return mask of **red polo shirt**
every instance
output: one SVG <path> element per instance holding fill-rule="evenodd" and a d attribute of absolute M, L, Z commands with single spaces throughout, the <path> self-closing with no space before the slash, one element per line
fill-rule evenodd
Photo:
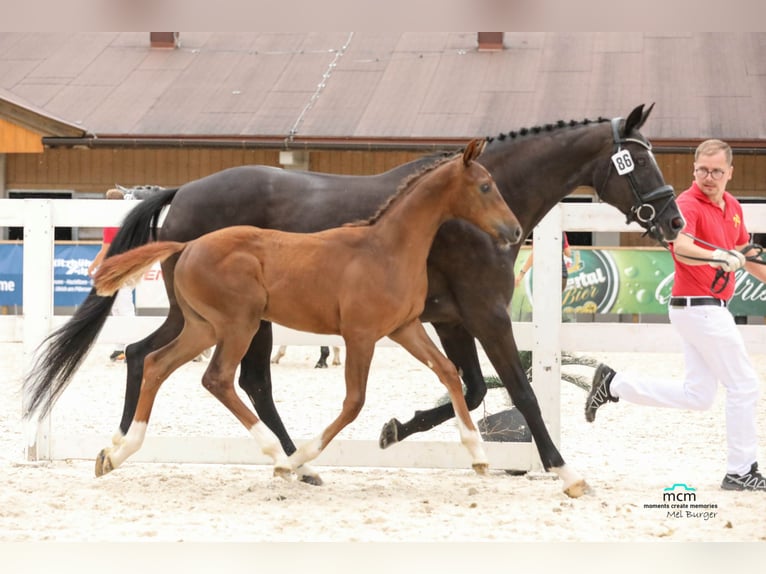
<path fill-rule="evenodd" d="M 695 183 L 677 197 L 677 204 L 686 222 L 683 232 L 726 249 L 734 249 L 736 245 L 748 244 L 749 237 L 744 221 L 741 206 L 734 196 L 725 191 L 723 197 L 726 207 L 722 210 L 708 199 Z M 675 262 L 675 272 L 672 296 L 714 296 L 728 301 L 733 295 L 735 284 L 733 272 L 730 277 L 727 285 L 721 293 L 713 294 L 711 288 L 717 269 L 707 265 L 691 266 L 676 258 L 671 243 L 671 249 Z M 694 242 L 702 247 L 710 250 L 709 246 Z"/>
<path fill-rule="evenodd" d="M 108 227 L 103 229 L 103 242 L 110 244 L 112 243 L 116 235 L 119 230 L 119 227 Z"/>

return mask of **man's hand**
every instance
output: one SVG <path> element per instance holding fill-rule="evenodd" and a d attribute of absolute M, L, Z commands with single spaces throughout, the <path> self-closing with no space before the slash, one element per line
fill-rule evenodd
<path fill-rule="evenodd" d="M 710 266 L 716 268 L 720 268 L 727 272 L 733 272 L 745 265 L 746 259 L 744 254 L 736 250 L 727 250 L 717 249 L 712 252 L 712 257 L 715 261 L 708 262 Z"/>

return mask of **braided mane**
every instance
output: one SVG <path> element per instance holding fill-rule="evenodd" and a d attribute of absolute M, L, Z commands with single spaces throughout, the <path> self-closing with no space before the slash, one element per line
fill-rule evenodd
<path fill-rule="evenodd" d="M 536 135 L 545 132 L 551 132 L 555 130 L 569 127 L 570 128 L 588 125 L 594 123 L 602 123 L 612 121 L 608 118 L 599 117 L 595 120 L 586 119 L 579 121 L 572 120 L 568 121 L 560 120 L 553 124 L 547 124 L 540 126 L 535 126 L 527 128 L 522 128 L 517 131 L 511 131 L 506 134 L 502 133 L 495 137 L 486 137 L 487 142 L 490 143 L 496 140 L 502 141 L 508 138 L 513 139 L 526 136 Z"/>

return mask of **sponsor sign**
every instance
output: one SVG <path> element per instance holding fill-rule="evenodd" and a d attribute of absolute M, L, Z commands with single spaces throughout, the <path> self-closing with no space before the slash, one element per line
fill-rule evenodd
<path fill-rule="evenodd" d="M 674 270 L 671 254 L 665 250 L 643 249 L 573 249 L 566 287 L 562 294 L 562 313 L 665 314 L 672 289 Z M 733 315 L 766 316 L 766 285 L 740 268 L 735 274 L 736 288 L 729 307 Z M 522 282 L 515 291 L 511 306 L 512 318 L 528 318 L 533 306 L 533 273 L 526 273 Z M 516 271 L 520 269 L 525 257 L 518 257 Z"/>
<path fill-rule="evenodd" d="M 87 244 L 55 244 L 54 249 L 54 307 L 78 306 L 91 290 L 92 282 L 86 271 L 99 249 L 99 245 Z M 0 306 L 23 306 L 23 244 L 1 244 L 0 249 Z"/>

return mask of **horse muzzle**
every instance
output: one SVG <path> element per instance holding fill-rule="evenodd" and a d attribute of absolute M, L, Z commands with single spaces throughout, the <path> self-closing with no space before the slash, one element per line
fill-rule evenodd
<path fill-rule="evenodd" d="M 509 250 L 511 246 L 520 242 L 523 237 L 523 228 L 519 225 L 510 225 L 503 223 L 498 225 L 494 228 L 497 234 L 495 241 L 501 251 L 505 251 Z"/>

